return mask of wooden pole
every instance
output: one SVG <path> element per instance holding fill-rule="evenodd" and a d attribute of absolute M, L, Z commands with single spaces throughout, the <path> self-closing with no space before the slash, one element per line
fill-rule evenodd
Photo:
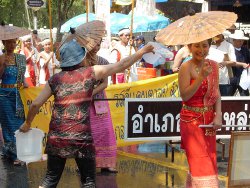
<path fill-rule="evenodd" d="M 31 28 L 30 19 L 27 5 L 27 1 L 25 0 L 24 0 L 25 8 L 25 10 L 27 17 L 29 28 L 30 30 Z"/>
<path fill-rule="evenodd" d="M 51 0 L 48 0 L 49 15 L 49 23 L 50 31 L 50 35 L 51 49 L 54 54 L 53 40 L 52 31 L 52 11 L 51 4 Z M 53 76 L 55 72 L 54 59 L 54 55 L 53 53 L 52 60 L 53 72 Z"/>
<path fill-rule="evenodd" d="M 134 13 L 134 0 L 132 0 L 132 9 L 131 18 L 130 33 L 130 41 L 128 42 L 132 41 L 133 33 L 133 27 Z M 129 71 L 127 71 L 126 80 L 126 84 L 128 82 L 130 75 L 130 70 L 131 68 L 126 69 Z M 132 47 L 134 46 L 130 45 L 130 54 L 129 52 L 130 56 L 132 52 Z"/>
<path fill-rule="evenodd" d="M 89 0 L 86 0 L 86 24 L 89 20 L 89 17 L 88 19 L 89 15 Z"/>

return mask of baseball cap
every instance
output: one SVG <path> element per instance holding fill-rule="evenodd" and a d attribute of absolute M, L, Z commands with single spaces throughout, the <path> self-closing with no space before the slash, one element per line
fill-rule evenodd
<path fill-rule="evenodd" d="M 144 39 L 145 41 L 144 36 L 140 35 L 138 36 L 137 36 L 135 40 L 140 40 L 144 41 Z"/>

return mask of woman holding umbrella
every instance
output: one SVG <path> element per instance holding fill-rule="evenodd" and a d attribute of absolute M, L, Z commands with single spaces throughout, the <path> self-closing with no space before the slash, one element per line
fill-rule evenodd
<path fill-rule="evenodd" d="M 216 130 L 220 128 L 222 124 L 221 105 L 221 100 L 219 88 L 219 72 L 218 63 L 205 58 L 208 54 L 211 42 L 210 38 L 214 37 L 228 28 L 236 21 L 237 15 L 233 13 L 220 11 L 210 11 L 212 12 L 196 13 L 192 12 L 189 16 L 184 17 L 171 24 L 166 28 L 160 31 L 156 36 L 156 40 L 168 45 L 187 45 L 192 55 L 192 59 L 181 65 L 178 77 L 179 89 L 183 104 L 180 114 L 181 147 L 185 150 L 189 166 L 190 173 L 188 175 L 186 187 L 192 187 L 201 188 L 205 187 L 214 188 L 219 188 L 216 151 Z M 200 125 L 207 125 L 211 124 L 205 128 L 201 128 Z"/>
<path fill-rule="evenodd" d="M 24 78 L 26 63 L 25 56 L 23 55 L 14 53 L 16 46 L 16 39 L 21 36 L 29 33 L 29 30 L 22 29 L 14 26 L 2 25 L 0 28 L 0 41 L 1 39 L 5 48 L 5 53 L 1 56 L 0 61 L 0 79 L 2 80 L 0 88 L 0 122 L 2 129 L 4 141 L 3 149 L 3 153 L 4 157 L 11 159 L 14 163 L 14 165 L 18 165 L 22 163 L 17 159 L 16 148 L 16 142 L 15 138 L 14 133 L 21 126 L 25 119 L 23 105 L 21 100 L 19 91 L 23 88 L 24 82 Z"/>
<path fill-rule="evenodd" d="M 206 187 L 218 187 L 216 148 L 216 129 L 220 128 L 222 124 L 221 109 L 221 101 L 218 82 L 218 64 L 213 61 L 205 59 L 208 54 L 211 40 L 206 40 L 199 43 L 190 44 L 188 45 L 189 49 L 192 54 L 192 59 L 184 64 L 181 65 L 178 77 L 180 94 L 183 101 L 183 106 L 180 114 L 181 144 L 182 148 L 185 149 L 189 165 L 191 178 L 188 182 L 193 187 L 202 187 L 202 185 L 206 185 Z M 200 128 L 198 127 L 203 124 L 212 124 L 213 128 Z"/>

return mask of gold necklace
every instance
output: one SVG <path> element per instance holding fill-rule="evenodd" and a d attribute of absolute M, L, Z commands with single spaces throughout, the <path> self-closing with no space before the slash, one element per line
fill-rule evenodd
<path fill-rule="evenodd" d="M 5 58 L 6 64 L 7 66 L 16 65 L 15 58 L 15 56 L 13 55 L 8 56 L 6 53 Z"/>
<path fill-rule="evenodd" d="M 199 74 L 200 73 L 200 69 L 196 64 L 195 69 L 196 73 Z"/>

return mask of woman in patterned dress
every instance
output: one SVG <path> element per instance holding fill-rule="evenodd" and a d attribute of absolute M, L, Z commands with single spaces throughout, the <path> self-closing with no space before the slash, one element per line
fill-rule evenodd
<path fill-rule="evenodd" d="M 23 88 L 24 82 L 24 78 L 26 63 L 25 56 L 23 55 L 14 53 L 16 46 L 16 39 L 12 39 L 8 40 L 3 40 L 3 44 L 5 47 L 5 53 L 1 56 L 0 65 L 0 78 L 1 82 L 0 93 L 0 122 L 2 129 L 4 141 L 3 149 L 3 153 L 4 157 L 11 159 L 15 165 L 23 164 L 17 159 L 16 148 L 16 140 L 14 135 L 16 130 L 21 126 L 25 119 L 24 114 L 23 104 L 21 100 L 19 91 Z"/>
<path fill-rule="evenodd" d="M 96 82 L 96 80 L 101 80 L 113 74 L 124 70 L 141 58 L 144 53 L 152 52 L 153 48 L 150 44 L 146 46 L 135 54 L 127 58 L 123 59 L 120 63 L 105 65 L 96 65 L 89 67 L 84 67 L 86 53 L 85 48 L 81 47 L 75 40 L 72 40 L 63 44 L 60 49 L 61 65 L 62 71 L 52 76 L 38 97 L 34 101 L 30 107 L 26 120 L 20 129 L 21 132 L 26 132 L 30 129 L 32 121 L 43 103 L 45 103 L 50 96 L 54 95 L 54 103 L 52 115 L 50 123 L 45 152 L 48 154 L 47 169 L 46 175 L 40 187 L 56 187 L 59 181 L 65 165 L 67 158 L 75 158 L 80 174 L 83 187 L 95 187 L 95 171 L 96 167 L 95 162 L 95 150 L 90 128 L 89 109 L 91 103 L 93 90 Z"/>
<path fill-rule="evenodd" d="M 218 179 L 216 151 L 216 129 L 220 128 L 222 124 L 221 109 L 221 99 L 219 89 L 219 81 L 218 64 L 215 62 L 204 58 L 208 55 L 210 44 L 209 40 L 198 43 L 188 45 L 189 49 L 192 54 L 192 59 L 181 65 L 179 73 L 179 86 L 180 92 L 183 102 L 183 106 L 180 115 L 181 119 L 180 123 L 181 139 L 181 146 L 185 150 L 189 166 L 190 175 L 188 175 L 186 187 L 205 188 L 203 187 L 215 188 L 219 188 Z M 200 128 L 199 125 L 202 125 L 211 124 L 213 128 Z"/>

